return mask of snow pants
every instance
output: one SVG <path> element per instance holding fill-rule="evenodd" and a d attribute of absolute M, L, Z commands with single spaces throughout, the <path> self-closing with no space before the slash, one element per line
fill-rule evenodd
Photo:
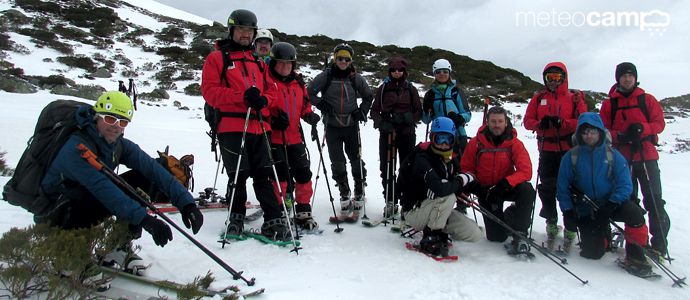
<path fill-rule="evenodd" d="M 562 157 L 567 152 L 547 151 L 540 151 L 538 170 L 538 174 L 540 181 L 539 185 L 536 187 L 542 204 L 539 216 L 545 219 L 547 224 L 557 224 L 558 220 L 558 216 L 556 196 L 556 189 L 557 177 Z"/>
<path fill-rule="evenodd" d="M 389 195 L 389 179 L 390 175 L 394 174 L 409 153 L 413 151 L 415 145 L 416 137 L 415 133 L 413 132 L 409 134 L 401 134 L 396 131 L 395 136 L 391 133 L 380 133 L 379 144 L 380 171 L 382 183 L 384 199 L 395 199 L 394 195 Z M 389 156 L 394 154 L 389 152 L 393 149 L 397 149 L 396 154 L 395 166 L 391 165 L 392 170 L 389 169 Z M 404 130 L 400 130 L 401 133 Z"/>
<path fill-rule="evenodd" d="M 592 259 L 597 259 L 601 258 L 609 247 L 611 236 L 610 223 L 600 223 L 591 216 L 580 216 L 577 221 L 577 226 L 580 233 L 581 240 L 580 245 L 581 251 L 579 256 Z M 629 248 L 634 247 L 636 252 L 640 251 L 638 246 L 644 247 L 647 246 L 648 230 L 645 221 L 642 209 L 633 201 L 626 201 L 617 208 L 613 213 L 610 219 L 617 222 L 625 222 L 625 229 L 626 253 L 629 253 Z M 635 253 L 638 257 L 644 253 Z"/>
<path fill-rule="evenodd" d="M 355 189 L 361 189 L 363 184 L 366 179 L 366 171 L 364 162 L 360 159 L 359 155 L 361 146 L 359 142 L 359 123 L 353 126 L 345 127 L 326 126 L 326 141 L 331 162 L 332 179 L 339 185 L 347 184 L 348 181 L 345 155 L 347 155 L 351 165 L 351 169 L 356 187 Z"/>
<path fill-rule="evenodd" d="M 472 220 L 463 214 L 453 209 L 454 204 L 457 200 L 455 194 L 451 194 L 446 196 L 432 199 L 427 199 L 422 202 L 420 207 L 416 207 L 404 214 L 405 221 L 416 230 L 421 231 L 426 227 L 432 230 L 437 230 L 441 229 L 446 233 L 454 240 L 473 242 L 479 241 L 482 237 L 482 233 L 478 225 Z"/>
<path fill-rule="evenodd" d="M 240 164 L 238 170 L 237 163 L 240 152 L 242 132 L 218 133 L 219 144 L 224 166 L 227 172 L 229 178 L 226 196 L 229 202 L 235 189 L 234 199 L 232 201 L 231 212 L 242 215 L 246 215 L 246 211 L 245 202 L 247 201 L 246 182 L 250 176 L 253 180 L 253 186 L 257 199 L 260 204 L 263 211 L 265 220 L 271 220 L 282 216 L 282 210 L 274 192 L 273 181 L 272 177 L 274 176 L 271 163 L 269 158 L 269 147 L 263 135 L 250 134 L 246 134 L 244 151 L 242 152 Z M 238 175 L 237 182 L 233 185 L 236 172 Z"/>
<path fill-rule="evenodd" d="M 644 209 L 648 211 L 649 226 L 651 237 L 651 246 L 660 253 L 665 254 L 667 249 L 667 237 L 670 227 L 670 219 L 664 207 L 666 202 L 662 199 L 662 191 L 658 161 L 654 160 L 644 161 L 644 165 L 639 161 L 632 163 L 632 170 L 633 192 L 631 198 L 638 202 L 638 182 L 642 192 Z M 649 181 L 647 178 L 647 173 L 649 176 Z"/>
<path fill-rule="evenodd" d="M 487 199 L 487 191 L 477 185 L 470 189 L 470 192 L 477 195 L 480 205 L 486 209 L 492 214 L 504 222 L 513 229 L 522 233 L 526 234 L 532 223 L 532 210 L 535 202 L 536 194 L 530 182 L 524 182 L 519 184 L 507 193 L 503 201 L 515 202 L 504 210 L 503 208 L 503 202 L 499 203 L 490 203 Z M 509 231 L 489 218 L 483 216 L 484 222 L 486 229 L 486 236 L 489 241 L 498 242 L 503 242 L 508 238 Z"/>
<path fill-rule="evenodd" d="M 282 192 L 295 193 L 295 199 L 298 204 L 309 204 L 313 193 L 312 182 L 311 184 L 312 173 L 310 169 L 310 161 L 304 144 L 300 143 L 286 146 L 279 144 L 272 144 L 272 148 L 273 158 L 276 165 L 276 169 L 280 183 Z M 278 189 L 275 189 L 276 197 L 282 201 Z M 294 186 L 289 186 L 288 181 L 293 180 Z"/>

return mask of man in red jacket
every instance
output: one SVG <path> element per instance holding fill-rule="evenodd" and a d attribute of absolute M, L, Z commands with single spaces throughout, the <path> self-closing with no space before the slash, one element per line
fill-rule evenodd
<path fill-rule="evenodd" d="M 269 147 L 262 133 L 260 117 L 267 131 L 271 128 L 266 121 L 269 116 L 269 110 L 264 108 L 270 105 L 270 99 L 261 94 L 265 91 L 264 72 L 266 68 L 265 63 L 253 56 L 251 45 L 257 30 L 257 19 L 255 14 L 247 10 L 240 9 L 232 12 L 228 20 L 229 38 L 216 42 L 216 50 L 208 55 L 204 63 L 202 74 L 201 92 L 206 102 L 216 111 L 220 121 L 216 124 L 223 162 L 230 180 L 227 189 L 227 198 L 232 200 L 232 205 L 227 223 L 227 234 L 234 236 L 242 235 L 243 223 L 246 213 L 245 203 L 247 199 L 246 184 L 248 177 L 252 177 L 255 194 L 264 212 L 264 223 L 261 229 L 263 235 L 276 239 L 286 239 L 290 237 L 286 219 L 282 216 L 278 200 L 273 191 L 272 178 L 273 174 L 269 160 Z M 249 113 L 249 121 L 245 128 L 245 118 Z M 244 152 L 239 150 L 243 143 L 245 147 Z M 236 160 L 241 157 L 239 168 Z M 239 173 L 235 182 L 235 172 Z M 246 135 L 242 141 L 244 130 Z"/>
<path fill-rule="evenodd" d="M 537 188 L 542 205 L 539 215 L 546 220 L 547 247 L 552 249 L 555 244 L 555 239 L 559 233 L 558 220 L 558 214 L 556 206 L 556 182 L 561 159 L 566 152 L 571 148 L 571 139 L 577 125 L 577 120 L 580 114 L 587 111 L 583 93 L 579 91 L 568 90 L 568 73 L 565 65 L 560 62 L 553 62 L 546 65 L 543 72 L 543 78 L 545 89 L 537 93 L 528 104 L 524 119 L 524 125 L 527 130 L 537 131 L 539 157 L 538 174 L 540 182 Z"/>
<path fill-rule="evenodd" d="M 529 181 L 532 175 L 532 164 L 528 153 L 523 144 L 517 137 L 517 132 L 512 126 L 506 110 L 502 107 L 497 106 L 491 108 L 488 112 L 486 125 L 480 127 L 475 137 L 470 140 L 461 159 L 461 171 L 473 174 L 476 178 L 474 186 L 469 187 L 469 191 L 479 197 L 479 204 L 508 225 L 513 229 L 526 235 L 528 230 L 532 223 L 531 214 L 536 196 L 536 192 Z M 489 241 L 502 242 L 506 240 L 508 235 L 507 230 L 492 220 L 485 217 L 486 234 Z M 517 254 L 529 251 L 526 241 L 521 240 L 517 236 L 513 236 L 511 246 L 508 250 L 509 254 Z M 504 201 L 515 202 L 503 211 Z"/>
<path fill-rule="evenodd" d="M 651 240 L 651 247 L 658 252 L 660 257 L 666 256 L 667 250 L 667 237 L 670 226 L 670 220 L 664 208 L 665 202 L 662 198 L 660 174 L 658 163 L 659 156 L 655 146 L 658 140 L 657 135 L 663 131 L 665 127 L 663 111 L 659 103 L 653 95 L 647 93 L 639 87 L 637 72 L 635 65 L 629 62 L 623 62 L 616 67 L 615 75 L 617 83 L 612 86 L 609 92 L 609 98 L 602 103 L 600 114 L 605 126 L 611 133 L 614 147 L 622 153 L 632 168 L 633 183 L 639 182 L 642 190 L 644 207 L 649 213 Z M 633 184 L 632 199 L 638 200 L 637 184 Z"/>
<path fill-rule="evenodd" d="M 317 222 L 313 219 L 310 202 L 313 192 L 310 167 L 310 162 L 304 141 L 300 118 L 312 126 L 316 126 L 320 118 L 312 109 L 301 75 L 295 72 L 297 52 L 293 45 L 283 42 L 279 42 L 272 46 L 270 53 L 269 72 L 267 78 L 268 92 L 269 98 L 273 99 L 271 109 L 271 125 L 273 132 L 271 138 L 271 145 L 280 184 L 280 190 L 285 193 L 286 203 L 290 204 L 293 191 L 297 202 L 295 223 L 305 230 L 312 230 L 318 228 Z M 276 185 L 276 194 L 279 190 Z"/>

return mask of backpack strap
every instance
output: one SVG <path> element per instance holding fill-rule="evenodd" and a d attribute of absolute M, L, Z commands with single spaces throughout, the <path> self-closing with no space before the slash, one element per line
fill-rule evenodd
<path fill-rule="evenodd" d="M 505 152 L 509 153 L 509 155 L 512 162 L 512 153 L 510 149 L 505 147 L 501 148 L 486 148 L 483 144 L 480 139 L 477 139 L 477 151 L 475 157 L 475 166 L 478 166 L 480 157 L 483 153 L 490 153 Z"/>
<path fill-rule="evenodd" d="M 637 106 L 643 114 L 648 122 L 650 121 L 650 117 L 648 109 L 646 103 L 646 93 L 645 93 L 638 95 L 637 100 L 638 103 Z M 615 117 L 617 112 L 619 109 L 618 102 L 618 98 L 611 98 L 611 124 L 614 124 Z M 627 106 L 629 107 L 624 107 L 620 109 L 625 109 L 634 108 L 634 106 Z"/>
<path fill-rule="evenodd" d="M 613 171 L 613 162 L 614 164 L 613 150 L 611 146 L 607 144 L 605 147 L 605 153 L 608 164 L 607 177 L 609 180 L 612 179 Z M 571 157 L 571 165 L 573 172 L 576 176 L 573 178 L 577 178 L 577 164 L 578 154 L 580 146 L 577 145 L 570 149 Z"/>

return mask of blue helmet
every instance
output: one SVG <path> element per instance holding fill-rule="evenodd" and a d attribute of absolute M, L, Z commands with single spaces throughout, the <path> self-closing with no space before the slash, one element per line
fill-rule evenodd
<path fill-rule="evenodd" d="M 430 132 L 433 133 L 449 133 L 455 135 L 456 131 L 455 125 L 453 121 L 449 118 L 445 117 L 437 117 L 432 121 Z"/>

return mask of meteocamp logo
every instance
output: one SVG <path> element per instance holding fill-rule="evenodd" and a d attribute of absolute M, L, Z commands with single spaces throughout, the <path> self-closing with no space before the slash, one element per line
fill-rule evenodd
<path fill-rule="evenodd" d="M 550 11 L 526 11 L 516 12 L 515 16 L 516 26 L 533 27 L 596 27 L 611 28 L 615 27 L 626 28 L 639 28 L 640 31 L 647 32 L 652 36 L 662 36 L 671 23 L 671 18 L 670 14 L 659 10 L 641 11 L 619 11 L 621 12 L 609 11 L 602 12 L 594 11 L 587 12 L 577 11 L 558 11 L 554 9 Z"/>

